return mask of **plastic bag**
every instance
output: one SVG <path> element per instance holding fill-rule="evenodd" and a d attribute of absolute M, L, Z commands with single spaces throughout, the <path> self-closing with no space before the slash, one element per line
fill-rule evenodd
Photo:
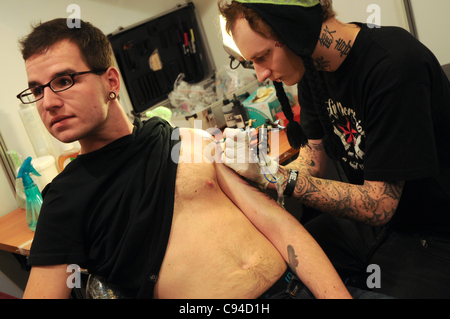
<path fill-rule="evenodd" d="M 229 65 L 224 65 L 216 71 L 216 92 L 219 99 L 222 99 L 224 95 L 229 96 L 233 95 L 236 91 L 252 82 L 256 80 L 256 74 L 254 70 L 241 68 L 235 70 L 231 69 Z"/>
<path fill-rule="evenodd" d="M 169 95 L 169 99 L 172 106 L 175 109 L 176 113 L 184 113 L 190 114 L 199 112 L 211 104 L 217 101 L 217 97 L 214 86 L 207 82 L 203 82 L 196 84 L 190 84 L 184 81 L 185 76 L 182 72 L 176 80 L 174 84 L 174 90 Z"/>

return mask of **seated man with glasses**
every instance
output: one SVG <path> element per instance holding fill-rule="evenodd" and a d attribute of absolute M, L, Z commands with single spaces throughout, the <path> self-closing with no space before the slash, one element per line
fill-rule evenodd
<path fill-rule="evenodd" d="M 79 29 L 68 29 L 65 19 L 56 19 L 36 26 L 30 35 L 20 41 L 30 87 L 17 96 L 24 103 L 34 102 L 46 128 L 57 139 L 66 143 L 78 140 L 81 145 L 81 154 L 43 190 L 44 200 L 28 262 L 32 267 L 24 298 L 67 298 L 70 294 L 68 265 L 76 264 L 119 288 L 124 295 L 134 298 L 253 298 L 270 296 L 277 292 L 286 290 L 288 280 L 292 277 L 285 262 L 291 260 L 292 269 L 316 297 L 351 297 L 322 250 L 297 221 L 270 199 L 247 185 L 220 163 L 214 162 L 214 153 L 200 163 L 178 163 L 179 153 L 194 155 L 212 142 L 212 138 L 199 130 L 174 129 L 164 120 L 153 118 L 143 123 L 138 118 L 131 124 L 117 98 L 120 88 L 119 72 L 113 67 L 111 50 L 107 37 L 91 24 L 82 22 Z M 242 195 L 249 198 L 237 207 L 222 191 L 221 185 L 228 187 L 233 178 Z M 264 211 L 259 222 L 262 234 L 242 212 Z M 203 145 L 201 149 L 192 148 L 190 142 L 199 137 Z"/>

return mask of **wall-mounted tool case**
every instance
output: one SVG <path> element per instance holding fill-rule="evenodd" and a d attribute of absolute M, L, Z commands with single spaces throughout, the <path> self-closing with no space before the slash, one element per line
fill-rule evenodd
<path fill-rule="evenodd" d="M 133 114 L 138 115 L 168 98 L 168 94 L 173 90 L 174 82 L 180 73 L 184 73 L 186 82 L 197 83 L 212 76 L 213 70 L 210 54 L 206 44 L 205 38 L 197 20 L 194 4 L 190 3 L 178 7 L 171 11 L 126 28 L 120 28 L 108 36 L 110 42 L 133 108 Z"/>

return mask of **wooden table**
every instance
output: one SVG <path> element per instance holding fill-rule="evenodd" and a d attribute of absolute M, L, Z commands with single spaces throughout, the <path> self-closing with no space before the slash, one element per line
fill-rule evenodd
<path fill-rule="evenodd" d="M 279 132 L 279 151 L 277 152 L 274 148 L 272 143 L 271 142 L 271 134 L 269 137 L 269 142 L 271 147 L 271 151 L 270 156 L 278 156 L 279 160 L 279 163 L 282 164 L 294 156 L 298 154 L 299 150 L 293 149 L 290 145 L 287 139 L 286 132 L 284 129 L 283 131 Z M 278 153 L 279 154 L 274 154 L 274 153 Z"/>
<path fill-rule="evenodd" d="M 30 248 L 34 237 L 34 232 L 30 230 L 26 222 L 26 214 L 24 209 L 19 208 L 1 218 L 0 219 L 0 249 L 6 251 L 25 256 L 29 256 L 30 252 Z"/>

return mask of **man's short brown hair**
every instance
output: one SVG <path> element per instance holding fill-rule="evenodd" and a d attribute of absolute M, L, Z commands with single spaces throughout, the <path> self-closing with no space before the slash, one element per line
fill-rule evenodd
<path fill-rule="evenodd" d="M 42 54 L 56 44 L 64 40 L 68 40 L 77 45 L 80 50 L 85 63 L 89 66 L 91 70 L 99 70 L 106 69 L 113 66 L 112 53 L 111 47 L 108 39 L 103 32 L 89 23 L 80 20 L 80 27 L 70 28 L 67 23 L 67 19 L 59 18 L 43 23 L 41 22 L 34 26 L 32 32 L 27 36 L 19 40 L 20 47 L 23 58 L 26 62 L 31 56 Z"/>

